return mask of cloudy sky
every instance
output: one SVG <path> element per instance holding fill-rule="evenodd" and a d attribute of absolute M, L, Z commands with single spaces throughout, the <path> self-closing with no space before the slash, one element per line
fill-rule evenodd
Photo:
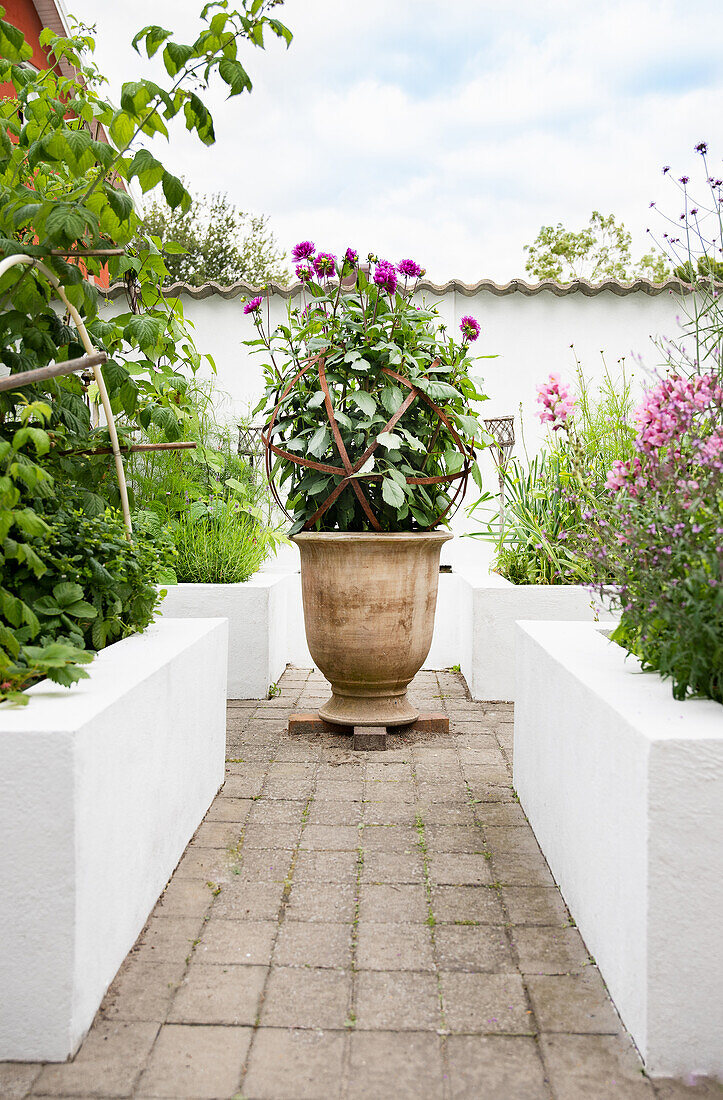
<path fill-rule="evenodd" d="M 717 0 L 523 0 L 504 6 L 493 0 L 288 0 L 276 13 L 296 34 L 289 50 L 273 40 L 266 51 L 249 50 L 246 56 L 254 93 L 227 101 L 218 87 L 205 94 L 216 123 L 217 145 L 208 150 L 179 130 L 157 156 L 199 191 L 224 190 L 244 210 L 266 214 L 284 250 L 303 237 L 337 253 L 349 245 L 396 260 L 409 254 L 424 264 L 433 280 L 524 277 L 524 250 L 544 223 L 581 228 L 593 209 L 617 215 L 633 233 L 638 254 L 647 249 L 646 227 L 661 229 L 649 201 L 676 215 L 679 196 L 660 168 L 670 163 L 676 175 L 694 174 L 699 165 L 692 146 L 707 139 L 715 165 L 723 158 L 723 5 Z M 179 41 L 190 39 L 202 0 L 66 0 L 70 12 L 97 27 L 97 59 L 113 90 L 145 69 L 129 45 L 133 32 L 149 21 L 173 28 Z"/>

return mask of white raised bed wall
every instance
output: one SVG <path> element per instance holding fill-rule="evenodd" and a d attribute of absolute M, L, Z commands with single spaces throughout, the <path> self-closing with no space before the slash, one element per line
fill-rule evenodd
<path fill-rule="evenodd" d="M 582 585 L 515 585 L 499 575 L 492 573 L 485 576 L 464 575 L 460 577 L 461 589 L 459 596 L 461 660 L 461 668 L 474 700 L 515 701 L 515 668 L 516 622 L 520 620 L 571 620 L 594 621 L 598 613 L 591 595 Z M 610 616 L 603 612 L 601 619 L 610 621 Z"/>
<path fill-rule="evenodd" d="M 289 574 L 276 572 L 259 572 L 242 584 L 180 584 L 167 586 L 167 594 L 161 606 L 161 616 L 175 618 L 228 617 L 229 627 L 227 692 L 229 698 L 266 698 L 270 684 L 277 681 L 288 662 L 295 663 L 290 655 L 289 632 L 289 604 L 295 597 L 298 579 Z"/>
<path fill-rule="evenodd" d="M 645 673 L 593 625 L 574 623 L 526 623 L 518 626 L 514 762 L 514 785 L 562 894 L 652 1075 L 723 1074 L 723 952 L 723 707 L 709 700 L 674 701 L 670 685 L 655 674 Z"/>
<path fill-rule="evenodd" d="M 224 778 L 227 626 L 224 620 L 163 620 L 145 633 L 109 646 L 89 667 L 90 677 L 67 691 L 47 681 L 31 689 L 29 706 L 0 710 L 0 1060 L 63 1061 L 77 1049 L 105 993 Z"/>

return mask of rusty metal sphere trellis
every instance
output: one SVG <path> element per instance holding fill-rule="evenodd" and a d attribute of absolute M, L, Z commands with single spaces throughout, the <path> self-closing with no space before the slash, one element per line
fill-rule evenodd
<path fill-rule="evenodd" d="M 354 463 L 350 459 L 337 422 L 326 376 L 324 356 L 320 354 L 311 357 L 284 387 L 273 411 L 261 434 L 265 449 L 267 480 L 276 503 L 288 518 L 292 519 L 285 507 L 273 479 L 273 455 L 302 467 L 341 478 L 304 525 L 305 530 L 310 529 L 336 501 L 346 488 L 350 486 L 373 530 L 381 532 L 382 528 L 361 483 L 362 478 L 372 482 L 381 480 L 384 475 L 378 472 L 357 476 L 364 465 L 380 445 L 376 437 Z M 273 443 L 272 436 L 280 407 L 292 389 L 314 365 L 317 370 L 320 389 L 324 396 L 324 407 L 341 465 L 337 466 L 296 455 Z M 405 476 L 409 485 L 447 485 L 458 482 L 448 504 L 426 528 L 435 527 L 445 519 L 453 508 L 462 502 L 474 456 L 474 443 L 465 444 L 445 412 L 426 394 L 403 375 L 389 367 L 384 367 L 382 373 L 407 388 L 409 392 L 399 407 L 386 424 L 376 435 L 391 432 L 415 401 L 421 400 L 437 415 L 438 422 L 427 449 L 425 464 L 430 456 L 442 426 L 446 428 L 463 457 L 463 464 L 459 471 L 449 474 L 422 476 Z M 438 365 L 439 360 L 435 360 L 432 366 Z"/>

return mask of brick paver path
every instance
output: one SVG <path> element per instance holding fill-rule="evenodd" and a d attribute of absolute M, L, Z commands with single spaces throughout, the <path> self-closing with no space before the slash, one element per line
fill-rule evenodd
<path fill-rule="evenodd" d="M 459 675 L 420 673 L 412 693 L 425 710 L 445 708 L 452 719 L 450 736 L 415 736 L 385 752 L 352 753 L 344 736 L 288 737 L 284 724 L 290 709 L 313 710 L 327 695 L 321 675 L 290 668 L 281 680 L 281 696 L 267 701 L 229 704 L 227 780 L 104 1002 L 91 1031 L 73 1062 L 61 1065 L 0 1065 L 0 1097 L 243 1098 L 247 1100 L 462 1100 L 629 1100 L 722 1095 L 714 1083 L 649 1082 L 556 888 L 511 786 L 512 707 L 471 703 Z"/>

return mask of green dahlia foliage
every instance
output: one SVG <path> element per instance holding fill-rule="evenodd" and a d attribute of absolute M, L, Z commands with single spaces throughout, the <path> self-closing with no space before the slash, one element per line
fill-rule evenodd
<path fill-rule="evenodd" d="M 168 136 L 167 123 L 176 117 L 207 146 L 215 141 L 212 119 L 200 96 L 210 80 L 219 78 L 234 96 L 252 87 L 238 55 L 240 45 L 262 46 L 265 29 L 289 41 L 289 30 L 268 14 L 278 0 L 245 0 L 237 12 L 223 0 L 203 7 L 200 33 L 192 43 L 178 43 L 168 29 L 146 26 L 133 40 L 138 52 L 161 55 L 167 76 L 161 84 L 143 78 L 123 84 L 119 106 L 104 95 L 104 81 L 93 61 L 94 41 L 83 29 L 68 39 L 44 30 L 41 40 L 56 68 L 39 71 L 25 64 L 32 54 L 20 31 L 0 16 L 0 81 L 14 88 L 14 96 L 0 100 L 0 259 L 21 253 L 40 259 L 53 273 L 84 321 L 94 345 L 109 354 L 103 371 L 123 443 L 143 440 L 146 430 L 175 441 L 194 412 L 189 383 L 201 362 L 179 302 L 164 300 L 161 288 L 167 274 L 158 237 L 139 238 L 141 223 L 127 186 L 135 180 L 143 192 L 159 187 L 170 209 L 187 209 L 191 200 L 183 184 L 145 147 L 151 140 Z M 160 565 L 139 534 L 132 547 L 118 545 L 117 488 L 107 452 L 108 434 L 95 415 L 94 390 L 75 375 L 2 392 L 0 406 L 0 701 L 45 674 L 65 684 L 83 675 L 88 651 L 147 624 L 155 601 L 149 589 Z M 76 326 L 56 310 L 48 279 L 30 266 L 16 266 L 0 277 L 0 365 L 13 375 L 80 356 L 84 350 Z M 126 283 L 128 309 L 119 315 L 101 319 L 102 296 L 88 275 Z M 39 600 L 52 601 L 53 614 L 37 614 Z M 76 529 L 80 558 L 73 554 L 67 538 Z M 73 512 L 79 508 L 92 527 L 86 529 Z"/>
<path fill-rule="evenodd" d="M 485 438 L 474 404 L 485 399 L 479 380 L 471 376 L 470 344 L 479 334 L 479 325 L 472 317 L 463 318 L 461 344 L 447 335 L 435 309 L 413 303 L 413 295 L 423 271 L 413 260 L 403 260 L 396 266 L 371 256 L 365 269 L 359 266 L 357 253 L 349 248 L 341 262 L 329 253 L 316 253 L 312 242 L 303 242 L 292 251 L 302 285 L 301 304 L 289 308 L 288 321 L 270 332 L 260 296 L 244 306 L 256 322 L 259 338 L 248 342 L 268 352 L 271 360 L 265 365 L 266 393 L 256 411 L 263 409 L 268 421 L 277 409 L 270 436 L 272 445 L 312 466 L 272 454 L 272 476 L 293 518 L 291 534 L 302 529 L 356 531 L 375 530 L 351 484 L 357 480 L 382 531 L 400 531 L 428 528 L 451 514 L 450 505 L 467 456 L 475 479 L 480 477 L 472 452 Z M 314 464 L 338 468 L 343 465 L 342 453 L 331 427 L 329 411 L 338 425 L 341 443 L 355 472 L 350 476 L 312 468 Z M 392 428 L 386 428 L 414 387 L 418 393 Z M 343 483 L 341 490 L 329 508 L 315 518 L 324 501 Z M 326 400 L 315 358 L 322 364 L 329 395 Z M 428 484 L 414 482 L 414 478 L 437 478 Z M 425 397 L 442 409 L 442 420 Z M 360 466 L 359 462 L 374 444 L 376 448 Z"/>

